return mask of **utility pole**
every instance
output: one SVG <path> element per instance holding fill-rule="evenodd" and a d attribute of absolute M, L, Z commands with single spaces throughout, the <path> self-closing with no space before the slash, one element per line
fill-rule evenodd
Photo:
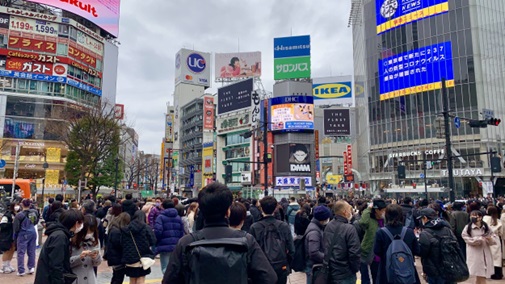
<path fill-rule="evenodd" d="M 155 180 L 154 189 L 154 194 L 156 197 L 157 191 L 157 186 L 159 171 L 159 164 L 155 159 L 154 161 L 156 164 Z"/>
<path fill-rule="evenodd" d="M 449 119 L 450 117 L 449 102 L 446 84 L 446 79 L 442 77 L 442 93 L 443 107 L 444 123 L 446 148 L 447 158 L 448 180 L 449 187 L 450 191 L 450 201 L 453 202 L 455 201 L 455 190 L 454 186 L 453 165 L 453 161 L 451 139 L 451 132 Z"/>
<path fill-rule="evenodd" d="M 423 161 L 424 179 L 424 184 L 426 200 L 429 200 L 428 196 L 427 181 L 427 169 L 426 154 L 427 153 L 423 152 Z"/>
<path fill-rule="evenodd" d="M 114 195 L 116 199 L 117 197 L 117 189 L 118 171 L 119 159 L 117 156 L 115 159 L 115 172 L 114 189 Z"/>
<path fill-rule="evenodd" d="M 264 114 L 263 133 L 263 139 L 264 153 L 263 157 L 264 167 L 264 182 L 265 192 L 268 192 L 268 141 L 267 137 L 268 123 L 268 108 L 265 108 Z M 272 195 L 273 197 L 274 195 L 275 190 L 273 188 Z"/>

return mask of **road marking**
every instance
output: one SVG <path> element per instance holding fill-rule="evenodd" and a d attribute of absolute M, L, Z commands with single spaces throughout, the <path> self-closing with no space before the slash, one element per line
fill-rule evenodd
<path fill-rule="evenodd" d="M 148 279 L 147 281 L 147 279 L 143 282 L 146 283 L 161 283 L 162 279 L 161 278 L 159 279 Z M 128 284 L 131 282 L 123 282 L 123 284 Z"/>

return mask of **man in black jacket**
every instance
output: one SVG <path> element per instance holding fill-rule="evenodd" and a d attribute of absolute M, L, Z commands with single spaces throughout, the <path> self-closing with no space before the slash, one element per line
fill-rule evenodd
<path fill-rule="evenodd" d="M 427 275 L 429 283 L 445 283 L 449 284 L 451 282 L 446 282 L 438 268 L 440 261 L 440 252 L 439 242 L 435 236 L 442 237 L 447 236 L 456 240 L 456 238 L 453 234 L 449 223 L 438 217 L 436 211 L 430 208 L 425 208 L 420 211 L 419 218 L 423 225 L 423 230 L 420 234 L 419 240 L 421 249 L 421 253 L 420 253 L 423 270 L 423 272 Z"/>
<path fill-rule="evenodd" d="M 76 234 L 81 231 L 83 227 L 84 217 L 80 211 L 71 209 L 63 212 L 59 217 L 59 221 L 52 224 L 47 228 L 46 233 L 48 237 L 43 246 L 38 260 L 34 284 L 61 284 L 70 283 L 65 280 L 67 275 L 72 273 L 70 265 L 70 239 L 72 234 Z"/>
<path fill-rule="evenodd" d="M 251 203 L 250 212 L 253 217 L 254 222 L 258 222 L 261 218 L 262 217 L 261 212 L 261 211 L 258 207 L 258 200 L 256 199 L 252 199 Z"/>
<path fill-rule="evenodd" d="M 250 233 L 257 241 L 260 245 L 263 251 L 269 260 L 277 275 L 278 280 L 277 284 L 284 284 L 287 282 L 287 278 L 291 270 L 289 264 L 293 258 L 295 251 L 293 239 L 289 226 L 286 222 L 278 221 L 273 215 L 278 205 L 278 204 L 275 198 L 271 196 L 266 196 L 260 201 L 263 217 L 261 220 L 253 224 L 250 229 Z M 284 259 L 272 259 L 272 257 L 279 257 L 278 253 L 274 256 L 272 252 L 276 250 L 267 250 L 268 247 L 273 248 L 279 245 L 280 243 L 281 249 Z M 267 239 L 268 228 L 271 228 L 276 227 L 276 233 L 275 240 L 277 244 L 268 243 L 273 239 Z"/>
<path fill-rule="evenodd" d="M 307 283 L 311 283 L 312 273 L 312 268 L 314 264 L 322 264 L 324 259 L 323 232 L 325 227 L 329 222 L 332 214 L 329 208 L 325 206 L 319 206 L 314 209 L 314 216 L 307 228 L 305 234 L 305 244 L 307 259 L 306 263 L 307 267 L 305 272 L 307 276 Z"/>
<path fill-rule="evenodd" d="M 226 186 L 219 183 L 212 183 L 200 191 L 198 196 L 199 208 L 205 221 L 204 227 L 199 234 L 203 236 L 205 240 L 224 238 L 235 238 L 239 240 L 245 236 L 248 246 L 247 257 L 248 261 L 247 266 L 247 270 L 248 278 L 254 283 L 259 283 L 273 284 L 277 283 L 277 277 L 264 254 L 258 244 L 251 235 L 229 228 L 226 218 L 230 213 L 229 207 L 231 206 L 233 199 L 232 193 Z M 183 262 L 183 258 L 186 258 L 185 252 L 187 247 L 194 241 L 194 236 L 191 234 L 180 239 L 170 258 L 168 266 L 163 278 L 162 284 L 183 284 L 191 272 L 188 267 Z M 237 279 L 229 279 L 223 274 L 222 283 L 234 283 Z M 217 263 L 212 264 L 206 263 L 200 265 L 214 265 L 212 269 L 220 270 Z"/>
<path fill-rule="evenodd" d="M 414 229 L 415 227 L 415 219 L 413 215 L 414 213 L 414 209 L 412 203 L 412 198 L 408 196 L 403 199 L 403 204 L 400 205 L 402 209 L 404 222 L 405 226 L 409 228 Z"/>
<path fill-rule="evenodd" d="M 334 206 L 335 219 L 330 222 L 326 227 L 323 236 L 323 242 L 325 250 L 325 256 L 330 253 L 329 264 L 329 277 L 333 283 L 345 284 L 356 283 L 356 274 L 360 268 L 360 262 L 361 244 L 355 227 L 349 223 L 353 216 L 353 211 L 351 206 L 345 201 L 338 201 Z"/>

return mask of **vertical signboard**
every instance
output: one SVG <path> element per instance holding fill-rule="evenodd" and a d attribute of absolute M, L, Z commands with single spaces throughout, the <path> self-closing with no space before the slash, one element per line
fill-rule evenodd
<path fill-rule="evenodd" d="M 344 175 L 347 175 L 348 173 L 348 169 L 347 152 L 344 151 L 343 153 L 344 165 Z"/>
<path fill-rule="evenodd" d="M 320 169 L 319 152 L 319 130 L 315 130 L 315 153 L 316 171 L 316 176 L 319 176 Z"/>
<path fill-rule="evenodd" d="M 202 156 L 202 164 L 203 186 L 207 185 L 209 180 L 212 180 L 213 176 L 213 159 L 214 155 L 213 146 L 213 142 L 206 142 L 208 143 L 203 143 Z"/>
<path fill-rule="evenodd" d="M 173 143 L 173 130 L 174 114 L 166 114 L 165 133 L 165 142 L 169 143 Z"/>
<path fill-rule="evenodd" d="M 274 80 L 305 78 L 310 78 L 311 74 L 310 47 L 310 35 L 305 35 L 303 36 L 297 36 L 278 38 L 274 38 Z"/>
<path fill-rule="evenodd" d="M 352 147 L 351 145 L 347 145 L 347 149 L 346 154 L 347 152 L 347 159 L 346 157 L 347 163 L 348 174 L 352 174 Z"/>
<path fill-rule="evenodd" d="M 205 130 L 209 130 L 213 131 L 214 130 L 215 110 L 214 101 L 214 97 L 210 96 L 206 96 L 205 95 L 204 100 L 203 113 L 204 111 L 203 118 L 204 116 L 203 129 Z"/>

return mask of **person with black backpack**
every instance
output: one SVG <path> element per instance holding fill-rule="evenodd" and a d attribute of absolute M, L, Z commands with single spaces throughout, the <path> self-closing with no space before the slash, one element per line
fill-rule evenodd
<path fill-rule="evenodd" d="M 16 214 L 16 216 L 13 222 L 14 238 L 17 242 L 17 254 L 18 276 L 23 276 L 26 274 L 25 269 L 25 254 L 28 254 L 28 273 L 32 275 L 35 271 L 36 251 L 36 232 L 34 226 L 38 223 L 39 215 L 37 211 L 33 209 L 30 209 L 31 203 L 31 199 L 24 199 L 21 203 L 22 211 Z"/>
<path fill-rule="evenodd" d="M 386 207 L 385 218 L 387 222 L 384 227 L 378 230 L 375 237 L 374 252 L 376 256 L 380 258 L 378 277 L 378 283 L 405 284 L 410 284 L 421 283 L 414 262 L 414 255 L 419 255 L 420 249 L 418 241 L 413 230 L 404 226 L 403 213 L 402 206 L 395 204 L 391 204 Z"/>
<path fill-rule="evenodd" d="M 185 236 L 179 240 L 170 258 L 168 266 L 163 278 L 162 284 L 223 283 L 232 283 L 245 284 L 250 283 L 273 284 L 277 283 L 277 276 L 254 237 L 242 231 L 229 228 L 227 218 L 230 214 L 230 207 L 233 201 L 233 196 L 229 188 L 222 184 L 216 182 L 208 185 L 201 190 L 198 195 L 199 210 L 205 223 L 203 229 Z"/>
<path fill-rule="evenodd" d="M 419 218 L 421 222 L 423 229 L 420 234 L 419 240 L 420 246 L 420 253 L 423 271 L 427 278 L 428 283 L 433 284 L 449 284 L 463 281 L 468 278 L 468 270 L 463 253 L 460 248 L 456 237 L 453 233 L 449 224 L 444 220 L 437 216 L 437 212 L 431 208 L 421 209 Z"/>
<path fill-rule="evenodd" d="M 273 215 L 275 210 L 277 207 L 277 200 L 271 196 L 266 196 L 260 201 L 263 217 L 260 221 L 253 224 L 250 230 L 250 234 L 256 239 L 278 277 L 278 284 L 284 284 L 287 282 L 287 278 L 291 271 L 290 267 L 290 263 L 293 258 L 295 251 L 293 239 L 290 228 L 287 223 L 275 219 Z"/>

